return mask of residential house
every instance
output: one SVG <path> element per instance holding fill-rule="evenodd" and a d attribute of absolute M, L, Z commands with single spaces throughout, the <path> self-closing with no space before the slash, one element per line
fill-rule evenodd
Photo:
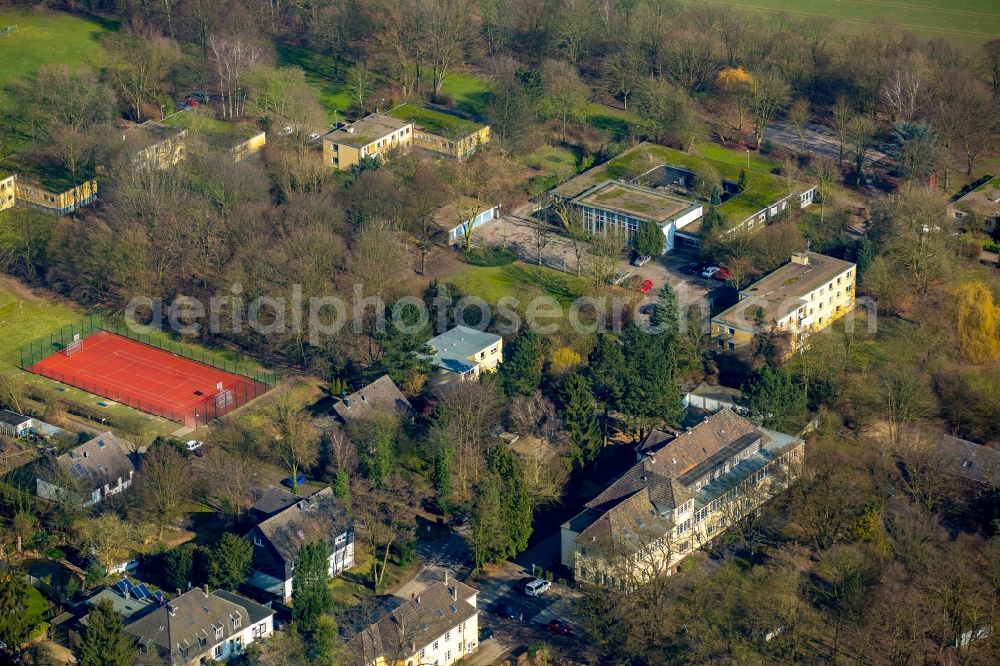
<path fill-rule="evenodd" d="M 490 127 L 476 123 L 463 114 L 454 110 L 430 106 L 419 106 L 407 103 L 398 106 L 387 112 L 387 115 L 413 124 L 413 145 L 438 155 L 460 160 L 470 157 L 481 146 L 490 141 Z"/>
<path fill-rule="evenodd" d="M 413 143 L 413 124 L 384 114 L 372 114 L 360 120 L 330 132 L 322 137 L 323 155 L 324 163 L 345 172 L 364 158 L 371 157 L 385 160 L 389 151 L 397 149 L 407 151 Z"/>
<path fill-rule="evenodd" d="M 427 343 L 432 352 L 431 363 L 436 368 L 432 381 L 439 385 L 458 380 L 476 379 L 484 372 L 493 372 L 502 361 L 502 337 L 497 335 L 459 325 L 446 332 L 431 339 Z"/>
<path fill-rule="evenodd" d="M 35 427 L 35 420 L 31 417 L 26 416 L 6 409 L 0 409 L 0 433 L 14 438 L 20 437 L 29 432 Z"/>
<path fill-rule="evenodd" d="M 55 458 L 53 467 L 36 480 L 37 496 L 51 500 L 77 499 L 85 506 L 92 506 L 113 495 L 123 492 L 132 484 L 134 475 L 138 468 L 135 458 L 136 445 L 107 431 Z"/>
<path fill-rule="evenodd" d="M 501 217 L 501 204 L 479 206 L 469 199 L 461 199 L 443 206 L 435 211 L 432 218 L 434 223 L 447 237 L 447 245 L 464 245 L 469 230 L 479 228 Z"/>
<path fill-rule="evenodd" d="M 447 574 L 445 581 L 432 584 L 356 634 L 347 644 L 349 652 L 367 666 L 449 666 L 469 656 L 478 649 L 479 630 L 477 600 L 477 590 L 461 582 L 447 579 Z"/>
<path fill-rule="evenodd" d="M 88 622 L 89 613 L 93 607 L 102 602 L 108 602 L 114 611 L 122 616 L 124 622 L 128 622 L 156 609 L 161 604 L 162 594 L 158 597 L 148 593 L 148 587 L 140 595 L 126 578 L 112 586 L 102 588 L 81 602 L 51 620 L 52 627 L 50 635 L 67 645 L 78 644 Z"/>
<path fill-rule="evenodd" d="M 413 408 L 405 396 L 399 389 L 388 375 L 384 375 L 358 391 L 344 397 L 337 403 L 333 407 L 334 412 L 345 424 L 360 420 L 373 414 L 390 414 L 398 416 L 402 419 L 407 419 L 413 416 Z"/>
<path fill-rule="evenodd" d="M 935 461 L 942 471 L 985 486 L 995 490 L 1000 489 L 1000 450 L 946 434 L 942 436 L 938 444 Z"/>
<path fill-rule="evenodd" d="M 193 589 L 126 623 L 124 627 L 125 634 L 133 638 L 139 652 L 137 662 L 143 664 L 165 663 L 170 666 L 192 666 L 206 663 L 211 660 L 222 661 L 241 654 L 252 642 L 272 636 L 274 611 L 237 594 L 219 590 L 209 593 L 207 587 Z"/>
<path fill-rule="evenodd" d="M 584 510 L 561 527 L 561 561 L 577 580 L 628 591 L 658 576 L 673 573 L 682 559 L 712 541 L 785 488 L 800 472 L 805 442 L 797 438 L 761 428 L 726 408 L 679 435 L 653 430 L 641 444 L 638 462 L 586 505 Z"/>
<path fill-rule="evenodd" d="M 607 180 L 582 193 L 571 201 L 582 211 L 584 228 L 590 234 L 613 232 L 619 234 L 631 242 L 641 224 L 653 224 L 665 235 L 664 254 L 675 249 L 675 233 L 703 216 L 703 205 L 663 191 L 625 182 Z"/>
<path fill-rule="evenodd" d="M 991 234 L 997 229 L 1000 222 L 1000 175 L 994 177 L 955 201 L 948 206 L 948 212 L 950 217 L 959 221 L 966 227 L 973 218 L 977 218 L 982 229 Z"/>
<path fill-rule="evenodd" d="M 850 262 L 811 252 L 793 254 L 790 262 L 742 290 L 736 304 L 711 319 L 712 336 L 721 350 L 739 350 L 748 347 L 758 329 L 787 333 L 789 340 L 788 355 L 801 348 L 808 336 L 831 325 L 835 321 L 853 310 L 855 303 L 856 265 Z"/>
<path fill-rule="evenodd" d="M 287 505 L 257 524 L 245 537 L 253 544 L 253 572 L 248 584 L 285 602 L 292 600 L 294 568 L 300 549 L 305 544 L 320 540 L 326 544 L 329 556 L 328 575 L 334 576 L 354 566 L 354 526 L 344 507 L 328 487 L 308 497 L 300 497 L 295 501 L 282 497 L 276 492 L 272 492 L 265 498 L 276 507 Z M 266 512 L 259 501 L 254 513 L 258 516 Z"/>
<path fill-rule="evenodd" d="M 124 131 L 123 140 L 132 156 L 134 165 L 160 169 L 164 169 L 175 165 L 186 158 L 188 129 L 181 127 L 177 127 L 154 121 L 134 125 Z"/>

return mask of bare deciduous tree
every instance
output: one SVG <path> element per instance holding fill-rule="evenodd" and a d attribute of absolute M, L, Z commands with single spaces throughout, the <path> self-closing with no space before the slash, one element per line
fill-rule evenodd
<path fill-rule="evenodd" d="M 209 61 L 213 68 L 216 76 L 223 118 L 234 119 L 242 116 L 247 98 L 246 78 L 263 60 L 263 51 L 258 45 L 243 37 L 213 34 L 208 37 Z"/>

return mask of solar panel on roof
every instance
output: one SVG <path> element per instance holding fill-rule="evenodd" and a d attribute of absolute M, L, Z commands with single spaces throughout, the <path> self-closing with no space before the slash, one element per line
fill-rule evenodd
<path fill-rule="evenodd" d="M 74 475 L 81 477 L 85 476 L 86 472 L 83 466 L 79 463 L 75 463 L 71 469 Z"/>
<path fill-rule="evenodd" d="M 145 584 L 141 584 L 132 588 L 132 592 L 136 599 L 144 599 L 150 597 L 151 593 Z"/>
<path fill-rule="evenodd" d="M 156 601 L 161 604 L 164 603 L 165 599 L 163 592 L 159 590 L 156 590 L 153 595 Z"/>
<path fill-rule="evenodd" d="M 130 586 L 127 579 L 122 579 L 115 584 L 114 587 L 117 592 L 123 596 L 127 595 Z"/>

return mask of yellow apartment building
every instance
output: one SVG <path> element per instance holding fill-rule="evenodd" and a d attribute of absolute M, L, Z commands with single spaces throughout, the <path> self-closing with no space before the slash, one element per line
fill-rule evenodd
<path fill-rule="evenodd" d="M 395 149 L 407 150 L 412 146 L 414 133 L 412 123 L 381 114 L 372 114 L 351 124 L 328 133 L 322 137 L 324 163 L 342 171 L 348 170 L 366 157 L 378 157 L 385 160 L 388 152 Z"/>
<path fill-rule="evenodd" d="M 813 252 L 794 253 L 789 262 L 740 292 L 738 303 L 711 319 L 712 336 L 720 350 L 736 351 L 749 345 L 760 324 L 765 330 L 775 328 L 790 333 L 789 355 L 798 349 L 809 335 L 826 327 L 855 308 L 856 267 L 853 263 Z"/>
<path fill-rule="evenodd" d="M 188 129 L 176 127 L 153 121 L 148 121 L 128 128 L 123 135 L 123 141 L 130 152 L 132 152 L 135 165 L 163 169 L 176 165 L 186 157 Z"/>
<path fill-rule="evenodd" d="M 14 206 L 16 197 L 16 174 L 0 171 L 0 211 Z"/>

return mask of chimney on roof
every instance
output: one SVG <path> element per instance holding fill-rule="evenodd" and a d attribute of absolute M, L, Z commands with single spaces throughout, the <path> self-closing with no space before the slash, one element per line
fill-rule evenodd
<path fill-rule="evenodd" d="M 209 587 L 207 583 L 203 585 L 203 592 L 207 598 L 208 594 L 209 596 Z"/>
<path fill-rule="evenodd" d="M 448 585 L 450 577 L 450 572 L 447 570 L 445 570 L 444 575 L 444 581 L 445 585 Z"/>
<path fill-rule="evenodd" d="M 807 253 L 803 252 L 793 253 L 791 256 L 791 262 L 796 264 L 803 265 L 809 265 L 809 258 Z"/>

